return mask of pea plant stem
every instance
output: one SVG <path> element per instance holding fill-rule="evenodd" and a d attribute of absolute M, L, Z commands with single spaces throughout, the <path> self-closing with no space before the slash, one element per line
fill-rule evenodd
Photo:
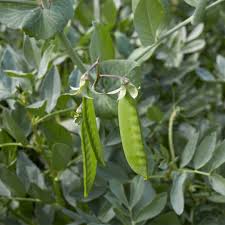
<path fill-rule="evenodd" d="M 58 36 L 61 42 L 65 48 L 67 53 L 71 59 L 72 61 L 78 68 L 81 72 L 81 73 L 85 73 L 86 72 L 86 68 L 79 56 L 74 49 L 73 49 L 71 44 L 65 34 L 62 32 L 63 33 L 59 33 Z"/>
<path fill-rule="evenodd" d="M 175 119 L 177 115 L 180 110 L 179 106 L 178 108 L 177 106 L 173 111 L 170 117 L 169 122 L 168 138 L 169 146 L 171 157 L 171 161 L 175 162 L 172 164 L 175 164 L 176 158 L 174 146 L 173 139 L 173 126 Z"/>
<path fill-rule="evenodd" d="M 34 6 L 38 6 L 37 2 L 33 1 L 23 0 L 0 0 L 0 3 L 17 3 L 25 5 Z"/>
<path fill-rule="evenodd" d="M 34 123 L 34 125 L 37 125 L 46 121 L 57 115 L 66 113 L 74 111 L 74 107 L 70 107 L 72 108 L 68 108 L 63 110 L 59 110 L 46 115 L 41 118 Z"/>
<path fill-rule="evenodd" d="M 187 169 L 182 169 L 178 170 L 181 172 L 192 173 L 201 175 L 205 176 L 208 176 L 209 178 L 210 174 L 210 173 L 205 172 L 197 170 Z"/>
<path fill-rule="evenodd" d="M 21 143 L 3 143 L 5 144 L 0 144 L 0 148 L 7 147 L 21 147 L 31 149 L 35 149 L 36 150 L 34 146 L 30 145 L 24 145 Z"/>
<path fill-rule="evenodd" d="M 93 6 L 94 9 L 94 13 L 95 19 L 97 22 L 100 22 L 100 0 L 94 0 L 93 2 L 94 6 L 93 4 L 94 8 Z"/>
<path fill-rule="evenodd" d="M 190 16 L 190 17 L 186 19 L 172 28 L 170 29 L 164 34 L 152 45 L 146 48 L 146 50 L 142 52 L 142 54 L 135 60 L 139 61 L 143 58 L 144 58 L 147 53 L 151 51 L 151 50 L 157 46 L 158 46 L 168 37 L 178 30 L 192 22 L 193 16 Z M 225 0 L 218 0 L 209 5 L 206 9 L 208 11 L 212 9 L 219 4 L 225 1 Z"/>

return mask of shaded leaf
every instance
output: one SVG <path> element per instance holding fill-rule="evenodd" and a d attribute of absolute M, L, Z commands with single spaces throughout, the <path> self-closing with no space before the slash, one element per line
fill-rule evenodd
<path fill-rule="evenodd" d="M 170 194 L 170 201 L 172 205 L 173 208 L 178 215 L 181 215 L 183 213 L 184 209 L 184 186 L 187 176 L 186 172 L 181 174 L 175 174 L 173 178 L 173 182 L 172 187 Z"/>
<path fill-rule="evenodd" d="M 167 201 L 167 194 L 165 193 L 161 193 L 163 194 L 158 194 L 149 205 L 142 209 L 135 219 L 136 222 L 140 222 L 153 218 L 162 212 L 162 211 L 166 205 Z"/>
<path fill-rule="evenodd" d="M 209 177 L 210 183 L 213 189 L 214 190 L 218 193 L 224 196 L 225 196 L 225 178 L 220 175 L 216 174 L 214 174 Z"/>
<path fill-rule="evenodd" d="M 71 159 L 73 152 L 72 148 L 68 145 L 61 143 L 55 143 L 52 147 L 52 157 L 51 159 L 52 163 L 52 169 L 57 171 L 64 170 L 66 167 L 68 163 Z"/>
<path fill-rule="evenodd" d="M 189 139 L 188 142 L 185 147 L 182 153 L 180 165 L 180 167 L 184 167 L 189 164 L 189 163 L 192 159 L 195 153 L 196 147 L 198 142 L 199 134 L 199 133 L 194 132 Z"/>
<path fill-rule="evenodd" d="M 57 101 L 60 95 L 61 91 L 61 85 L 60 76 L 56 67 L 53 67 L 45 77 L 42 84 L 40 94 L 43 100 L 47 100 L 47 103 L 46 110 L 48 113 L 52 111 L 55 107 L 57 103 Z"/>
<path fill-rule="evenodd" d="M 214 132 L 204 138 L 198 147 L 195 154 L 193 162 L 194 164 L 194 168 L 197 169 L 201 168 L 202 167 L 212 158 L 214 150 L 215 150 L 216 144 L 216 133 Z"/>

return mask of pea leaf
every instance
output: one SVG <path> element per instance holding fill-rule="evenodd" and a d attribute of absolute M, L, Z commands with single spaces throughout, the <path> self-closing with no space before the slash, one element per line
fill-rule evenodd
<path fill-rule="evenodd" d="M 73 152 L 72 148 L 68 145 L 61 143 L 55 143 L 52 148 L 52 169 L 57 171 L 64 170 L 66 167 L 72 156 Z"/>
<path fill-rule="evenodd" d="M 19 125 L 14 119 L 12 115 L 12 111 L 6 110 L 4 110 L 3 113 L 3 125 L 4 127 L 7 131 L 16 141 L 21 143 L 23 144 L 27 144 L 28 142 L 26 138 L 26 136 L 23 130 Z"/>
<path fill-rule="evenodd" d="M 214 150 L 215 150 L 216 144 L 216 132 L 214 132 L 204 138 L 197 149 L 194 158 L 194 168 L 197 169 L 201 168 L 202 167 L 212 158 Z"/>
<path fill-rule="evenodd" d="M 0 180 L 0 196 L 3 196 L 10 197 L 11 195 L 10 191 L 4 183 Z"/>
<path fill-rule="evenodd" d="M 177 215 L 173 212 L 169 212 L 165 214 L 163 214 L 161 215 L 156 218 L 151 224 L 152 225 L 168 225 L 168 220 L 171 225 L 181 225 L 180 221 L 179 220 Z"/>
<path fill-rule="evenodd" d="M 195 153 L 196 148 L 199 136 L 199 133 L 194 132 L 189 139 L 187 144 L 186 145 L 181 157 L 181 160 L 180 167 L 185 167 L 192 159 Z"/>
<path fill-rule="evenodd" d="M 166 193 L 162 193 L 162 194 L 157 195 L 150 204 L 146 206 L 146 207 L 142 209 L 135 219 L 136 222 L 140 222 L 153 218 L 159 214 L 161 213 L 165 206 L 167 202 L 167 195 Z"/>
<path fill-rule="evenodd" d="M 94 31 L 91 38 L 90 49 L 89 49 L 92 62 L 96 61 L 98 57 L 101 61 L 105 60 L 112 59 L 114 58 L 114 49 L 113 44 L 109 31 L 106 26 L 105 26 L 101 24 L 95 24 L 94 27 Z"/>
<path fill-rule="evenodd" d="M 130 186 L 130 203 L 129 203 L 132 208 L 138 203 L 142 196 L 144 191 L 145 186 L 145 182 L 143 178 L 144 177 L 139 176 L 135 176 Z"/>
<path fill-rule="evenodd" d="M 212 171 L 218 168 L 223 164 L 225 163 L 225 139 L 216 149 L 214 153 L 212 158 L 207 165 L 210 170 L 211 171 Z"/>
<path fill-rule="evenodd" d="M 225 178 L 220 175 L 216 174 L 213 174 L 213 175 L 209 177 L 209 180 L 212 187 L 216 192 L 220 194 L 225 196 Z"/>
<path fill-rule="evenodd" d="M 58 32 L 62 31 L 66 25 L 73 15 L 73 4 L 72 0 L 55 0 L 50 3 L 48 8 L 43 8 L 38 5 L 38 3 L 30 1 L 31 2 L 25 1 L 20 2 L 14 1 L 15 2 L 9 1 L 0 1 L 0 22 L 4 24 L 13 29 L 23 29 L 29 36 L 33 36 L 37 39 L 48 39 L 54 36 Z"/>
<path fill-rule="evenodd" d="M 17 196 L 21 197 L 25 196 L 26 191 L 22 183 L 18 177 L 12 172 L 8 169 L 4 167 L 3 167 L 1 168 L 0 169 L 0 179 L 4 184 L 10 191 L 13 196 Z"/>
<path fill-rule="evenodd" d="M 165 15 L 164 8 L 160 0 L 140 0 L 137 5 L 135 9 L 134 16 L 134 23 L 135 29 L 137 32 L 141 41 L 144 46 L 152 45 L 156 40 L 164 24 L 165 19 Z"/>
<path fill-rule="evenodd" d="M 39 187 L 43 189 L 46 188 L 44 177 L 40 170 L 28 157 L 24 152 L 20 152 L 17 159 L 16 170 L 17 175 L 22 182 L 26 189 L 28 191 L 31 184 L 33 183 L 37 185 Z"/>
<path fill-rule="evenodd" d="M 46 76 L 43 81 L 41 88 L 40 94 L 43 100 L 47 100 L 47 103 L 46 110 L 48 113 L 52 111 L 55 107 L 57 103 L 57 101 L 60 95 L 61 91 L 61 85 L 60 76 L 56 67 L 53 67 Z"/>
<path fill-rule="evenodd" d="M 173 177 L 173 181 L 172 188 L 170 194 L 170 200 L 173 208 L 178 215 L 181 215 L 183 213 L 184 209 L 184 186 L 187 176 L 187 174 L 186 173 L 178 174 L 178 173 Z"/>

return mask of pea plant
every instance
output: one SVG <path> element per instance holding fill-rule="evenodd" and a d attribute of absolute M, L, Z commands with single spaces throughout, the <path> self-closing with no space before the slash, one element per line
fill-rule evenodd
<path fill-rule="evenodd" d="M 0 225 L 177 225 L 225 225 L 225 110 L 224 106 L 225 68 L 224 36 L 225 0 L 54 0 L 0 0 L 0 209 Z"/>

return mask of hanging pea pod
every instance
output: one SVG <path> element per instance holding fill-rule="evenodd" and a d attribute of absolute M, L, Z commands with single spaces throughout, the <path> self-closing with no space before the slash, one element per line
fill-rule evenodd
<path fill-rule="evenodd" d="M 81 126 L 81 139 L 82 147 L 83 165 L 83 172 L 84 190 L 84 197 L 87 197 L 89 193 L 93 186 L 96 174 L 97 164 L 97 160 L 96 160 L 94 152 L 89 137 L 85 123 L 85 122 L 83 119 Z"/>
<path fill-rule="evenodd" d="M 82 102 L 82 117 L 85 124 L 90 141 L 91 144 L 97 160 L 103 165 L 105 165 L 103 151 L 103 147 L 101 143 L 100 137 L 98 131 L 96 120 L 95 110 L 94 107 L 94 103 L 93 99 L 89 98 L 83 97 Z"/>
<path fill-rule="evenodd" d="M 209 0 L 199 0 L 195 11 L 193 15 L 192 23 L 193 25 L 197 25 L 197 24 L 201 23 L 204 17 L 208 1 Z"/>
<path fill-rule="evenodd" d="M 137 174 L 141 175 L 145 178 L 147 179 L 148 175 L 147 156 L 144 147 L 142 134 L 141 127 L 135 101 L 130 95 L 129 93 L 126 93 L 126 95 L 119 99 L 118 108 L 119 126 L 122 143 L 122 144 L 127 161 L 130 166 Z"/>

